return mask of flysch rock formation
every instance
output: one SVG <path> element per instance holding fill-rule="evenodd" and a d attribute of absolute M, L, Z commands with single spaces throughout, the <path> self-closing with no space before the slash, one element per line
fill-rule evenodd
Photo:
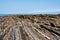
<path fill-rule="evenodd" d="M 60 40 L 60 15 L 16 15 L 12 16 L 1 16 L 0 19 L 0 40 Z"/>

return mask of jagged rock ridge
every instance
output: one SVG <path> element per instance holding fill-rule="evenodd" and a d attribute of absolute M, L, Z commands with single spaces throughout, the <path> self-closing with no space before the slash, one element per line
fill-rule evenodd
<path fill-rule="evenodd" d="M 0 40 L 60 40 L 60 16 L 58 15 L 53 16 L 52 14 L 52 16 L 46 15 L 20 15 L 18 16 L 8 16 L 0 17 Z"/>

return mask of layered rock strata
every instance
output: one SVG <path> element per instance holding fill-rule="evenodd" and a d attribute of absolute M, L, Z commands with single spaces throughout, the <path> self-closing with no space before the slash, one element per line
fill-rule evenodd
<path fill-rule="evenodd" d="M 53 16 L 45 15 L 19 15 L 17 16 L 8 16 L 0 17 L 0 40 L 60 40 L 60 16 L 56 15 L 55 16 L 51 15 Z"/>

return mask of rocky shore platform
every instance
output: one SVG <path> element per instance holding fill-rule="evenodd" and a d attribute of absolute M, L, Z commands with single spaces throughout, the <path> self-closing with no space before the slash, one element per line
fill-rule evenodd
<path fill-rule="evenodd" d="M 0 40 L 60 40 L 60 15 L 12 15 L 10 16 L 0 16 Z"/>

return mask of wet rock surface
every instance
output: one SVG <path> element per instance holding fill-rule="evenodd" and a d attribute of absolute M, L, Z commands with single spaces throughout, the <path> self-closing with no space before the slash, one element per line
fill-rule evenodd
<path fill-rule="evenodd" d="M 51 15 L 53 16 L 45 15 L 17 15 L 19 16 L 15 15 L 17 16 L 8 16 L 0 17 L 0 40 L 60 40 L 60 16 L 58 15 Z"/>

